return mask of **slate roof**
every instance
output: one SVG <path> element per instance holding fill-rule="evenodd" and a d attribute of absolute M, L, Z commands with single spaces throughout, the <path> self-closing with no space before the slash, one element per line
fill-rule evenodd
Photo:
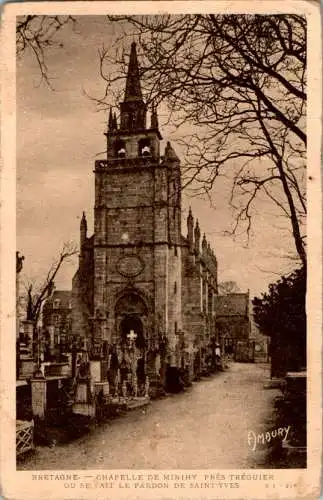
<path fill-rule="evenodd" d="M 72 298 L 72 292 L 68 290 L 55 290 L 52 295 L 50 299 L 48 299 L 47 304 L 53 304 L 55 300 L 59 299 L 60 303 L 59 308 L 68 308 L 70 302 Z"/>
<path fill-rule="evenodd" d="M 247 293 L 232 293 L 234 294 L 220 295 L 216 297 L 216 317 L 239 316 L 248 316 L 249 294 Z"/>

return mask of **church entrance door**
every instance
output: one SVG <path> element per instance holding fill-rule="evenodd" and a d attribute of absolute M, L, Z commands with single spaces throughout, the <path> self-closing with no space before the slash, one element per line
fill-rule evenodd
<path fill-rule="evenodd" d="M 127 315 L 122 320 L 120 326 L 120 331 L 122 342 L 122 346 L 124 347 L 125 353 L 131 367 L 132 374 L 136 378 L 139 390 L 145 385 L 146 372 L 145 368 L 146 362 L 145 342 L 143 332 L 143 325 L 140 317 L 133 315 Z"/>
<path fill-rule="evenodd" d="M 132 387 L 137 384 L 138 392 L 141 393 L 144 388 L 146 376 L 146 364 L 147 360 L 145 326 L 147 319 L 148 313 L 146 305 L 142 298 L 138 295 L 134 293 L 130 293 L 122 296 L 118 301 L 116 305 L 116 317 L 118 333 L 118 342 L 120 351 L 120 367 L 121 377 L 125 379 L 128 378 Z"/>

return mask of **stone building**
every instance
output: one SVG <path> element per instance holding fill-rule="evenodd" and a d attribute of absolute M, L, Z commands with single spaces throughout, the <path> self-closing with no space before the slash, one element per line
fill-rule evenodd
<path fill-rule="evenodd" d="M 45 302 L 42 313 L 42 327 L 44 334 L 44 336 L 47 342 L 46 344 L 49 349 L 54 352 L 59 348 L 64 351 L 70 347 L 72 338 L 72 292 L 65 290 L 55 290 L 51 296 Z"/>
<path fill-rule="evenodd" d="M 250 300 L 249 291 L 246 293 L 236 293 L 224 295 L 219 295 L 216 299 L 216 328 L 219 335 L 223 340 L 225 345 L 229 351 L 233 351 L 235 346 L 238 341 L 249 341 L 251 337 L 251 327 Z"/>
<path fill-rule="evenodd" d="M 202 240 L 198 221 L 194 222 L 191 210 L 187 220 L 187 237 L 182 237 L 181 224 L 182 214 L 180 161 L 170 143 L 167 143 L 164 154 L 160 153 L 161 136 L 156 109 L 152 108 L 150 124 L 147 124 L 147 107 L 142 98 L 135 42 L 131 48 L 124 100 L 120 105 L 120 121 L 118 125 L 116 115 L 111 110 L 106 135 L 107 158 L 95 162 L 94 234 L 88 238 L 86 218 L 84 212 L 80 227 L 80 246 L 79 267 L 73 279 L 73 335 L 83 334 L 88 343 L 91 356 L 104 356 L 111 346 L 124 346 L 131 337 L 143 355 L 146 373 L 162 373 L 166 364 L 179 368 L 186 364 L 192 378 L 194 369 L 198 371 L 203 364 L 207 346 L 215 333 L 214 328 L 215 296 L 217 292 L 217 262 L 214 254 L 204 236 Z"/>

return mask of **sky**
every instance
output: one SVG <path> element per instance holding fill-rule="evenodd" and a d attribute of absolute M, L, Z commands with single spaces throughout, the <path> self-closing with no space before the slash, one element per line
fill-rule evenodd
<path fill-rule="evenodd" d="M 78 16 L 75 32 L 70 25 L 62 29 L 57 36 L 61 45 L 46 52 L 46 61 L 51 79 L 52 89 L 41 81 L 38 67 L 34 57 L 26 52 L 17 61 L 17 249 L 25 256 L 23 278 L 41 282 L 63 244 L 68 241 L 79 242 L 79 226 L 83 209 L 87 214 L 89 235 L 93 229 L 94 183 L 94 159 L 104 158 L 105 139 L 103 134 L 106 129 L 108 114 L 98 110 L 96 105 L 87 95 L 99 97 L 104 93 L 104 83 L 99 73 L 98 49 L 113 42 L 115 34 L 105 17 Z M 280 274 L 292 271 L 295 262 L 285 256 L 294 253 L 294 245 L 288 223 L 265 200 L 261 200 L 256 207 L 251 235 L 247 246 L 245 234 L 235 238 L 223 234 L 232 227 L 232 211 L 229 206 L 227 186 L 219 181 L 212 193 L 212 202 L 183 193 L 183 217 L 182 234 L 186 236 L 186 220 L 189 205 L 217 256 L 219 281 L 235 280 L 242 292 L 249 290 L 252 296 L 266 291 L 269 283 L 277 280 Z M 63 266 L 56 280 L 56 289 L 71 289 L 72 278 L 77 268 L 78 260 L 76 256 Z M 159 121 L 163 138 L 162 151 L 167 141 L 171 141 L 176 152 L 181 156 L 181 149 L 174 139 L 170 126 L 162 126 L 166 118 L 162 113 Z"/>

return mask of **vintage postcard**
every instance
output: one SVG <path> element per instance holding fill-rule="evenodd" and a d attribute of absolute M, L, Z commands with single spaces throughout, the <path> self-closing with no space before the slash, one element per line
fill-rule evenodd
<path fill-rule="evenodd" d="M 2 90 L 1 275 L 1 371 L 2 393 L 1 494 L 5 499 L 92 498 L 185 499 L 268 498 L 319 498 L 322 445 L 322 223 L 321 166 L 322 60 L 319 2 L 294 1 L 174 2 L 43 2 L 6 4 L 2 13 Z"/>

